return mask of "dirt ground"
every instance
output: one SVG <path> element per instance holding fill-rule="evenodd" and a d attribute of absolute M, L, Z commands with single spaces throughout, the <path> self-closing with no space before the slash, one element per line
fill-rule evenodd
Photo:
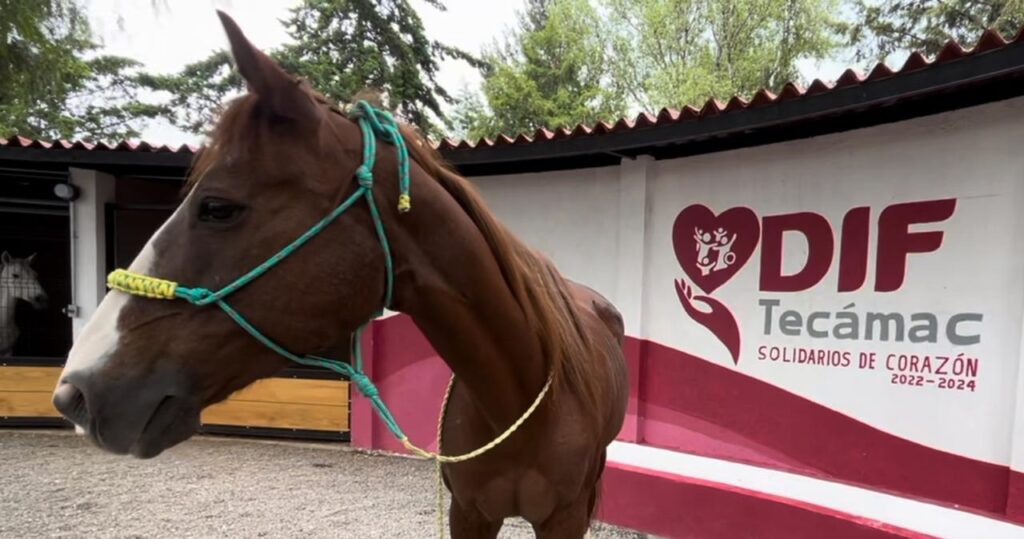
<path fill-rule="evenodd" d="M 0 538 L 72 537 L 123 538 L 173 537 L 436 538 L 436 501 L 432 464 L 404 458 L 362 454 L 338 444 L 306 444 L 231 438 L 198 437 L 172 449 L 152 460 L 142 461 L 103 453 L 68 431 L 0 430 Z M 595 538 L 640 538 L 646 536 L 595 524 L 590 535 Z M 507 521 L 500 537 L 533 537 L 532 531 L 521 521 Z"/>

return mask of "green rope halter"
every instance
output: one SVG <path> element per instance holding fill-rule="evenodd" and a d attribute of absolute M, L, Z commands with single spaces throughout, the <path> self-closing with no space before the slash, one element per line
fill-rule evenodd
<path fill-rule="evenodd" d="M 391 305 L 393 293 L 394 275 L 391 250 L 373 194 L 374 178 L 372 172 L 375 163 L 377 138 L 396 147 L 398 155 L 399 191 L 398 211 L 403 214 L 411 209 L 409 154 L 397 122 L 390 113 L 375 108 L 365 101 L 359 101 L 348 115 L 357 121 L 363 136 L 363 161 L 355 174 L 358 186 L 352 194 L 326 216 L 296 239 L 257 267 L 217 291 L 199 287 L 185 287 L 173 282 L 118 269 L 108 276 L 107 287 L 131 294 L 160 299 L 183 299 L 194 305 L 201 306 L 215 304 L 243 329 L 267 348 L 296 363 L 328 369 L 347 377 L 372 404 L 391 432 L 405 443 L 408 439 L 381 398 L 377 386 L 364 374 L 361 337 L 365 328 Z M 297 355 L 286 349 L 265 335 L 225 301 L 225 298 L 261 276 L 322 231 L 361 198 L 368 203 L 375 230 L 383 249 L 386 269 L 386 287 L 383 307 L 355 331 L 351 345 L 353 364 L 313 355 Z"/>

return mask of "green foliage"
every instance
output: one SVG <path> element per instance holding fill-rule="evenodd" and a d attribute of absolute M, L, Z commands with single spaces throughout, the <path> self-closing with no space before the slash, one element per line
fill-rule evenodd
<path fill-rule="evenodd" d="M 530 0 L 508 45 L 486 56 L 489 64 L 482 90 L 486 105 L 471 99 L 464 101 L 456 115 L 463 134 L 473 137 L 528 132 L 542 126 L 551 127 L 616 119 L 630 109 L 652 110 L 701 103 L 708 98 L 754 93 L 761 88 L 777 90 L 788 80 L 799 80 L 798 60 L 826 58 L 838 45 L 835 0 L 601 0 L 598 6 L 588 0 Z"/>
<path fill-rule="evenodd" d="M 455 100 L 457 104 L 449 115 L 454 130 L 450 135 L 455 138 L 476 140 L 485 136 L 491 136 L 495 133 L 501 132 L 502 128 L 497 124 L 479 92 L 463 88 L 457 94 Z"/>
<path fill-rule="evenodd" d="M 526 11 L 520 14 L 518 27 L 506 43 L 484 53 L 488 64 L 482 89 L 486 104 L 464 92 L 462 101 L 454 114 L 460 134 L 472 138 L 491 137 L 501 133 L 528 133 L 540 127 L 570 126 L 583 122 L 587 123 L 620 117 L 625 112 L 625 98 L 611 77 L 609 53 L 602 30 L 603 20 L 588 0 L 530 0 Z"/>
<path fill-rule="evenodd" d="M 139 101 L 139 95 L 145 88 L 138 79 L 138 63 L 122 57 L 94 55 L 98 48 L 82 9 L 74 0 L 0 0 L 0 81 L 0 136 L 19 135 L 34 138 L 69 138 L 114 140 L 138 136 L 137 123 L 155 117 L 165 109 Z"/>
<path fill-rule="evenodd" d="M 172 75 L 144 75 L 145 82 L 154 88 L 168 92 L 171 97 L 167 104 L 167 111 L 165 115 L 172 124 L 192 133 L 200 133 L 209 125 L 213 114 L 229 97 L 241 91 L 244 87 L 244 81 L 239 73 L 233 68 L 230 52 L 222 50 L 201 61 L 188 65 L 179 73 Z"/>
<path fill-rule="evenodd" d="M 710 97 L 725 99 L 734 95 L 750 95 L 762 88 L 778 90 L 789 80 L 800 80 L 797 60 L 826 58 L 837 46 L 834 0 L 605 0 L 610 11 L 617 78 L 628 90 L 635 103 L 647 110 L 698 104 Z"/>
<path fill-rule="evenodd" d="M 633 111 L 701 104 L 709 97 L 749 96 L 762 87 L 777 91 L 788 80 L 800 80 L 799 62 L 833 57 L 843 38 L 858 61 L 876 61 L 914 49 L 935 55 L 950 38 L 969 46 L 989 26 L 1014 36 L 1024 24 L 1024 0 L 527 0 L 511 32 L 483 51 L 481 60 L 426 36 L 421 19 L 408 0 L 303 0 L 284 22 L 293 41 L 269 53 L 287 69 L 303 77 L 334 102 L 347 103 L 366 89 L 380 91 L 381 104 L 436 138 L 446 128 L 457 137 L 478 138 L 615 119 Z M 207 129 L 216 110 L 245 86 L 224 50 L 171 75 L 144 74 L 139 64 L 127 58 L 100 55 L 80 0 L 0 0 L 0 136 L 19 135 L 41 138 L 119 139 L 137 137 L 140 123 L 160 116 L 195 134 Z M 453 97 L 436 81 L 442 60 L 461 59 L 480 69 L 485 81 L 479 89 L 464 89 Z M 148 104 L 141 97 L 148 90 L 165 90 L 170 97 L 161 105 Z M 442 0 L 423 0 L 430 7 L 443 10 Z M 155 10 L 167 5 L 167 0 L 150 0 Z M 450 116 L 443 111 L 454 102 Z"/>
<path fill-rule="evenodd" d="M 479 65 L 470 55 L 426 37 L 420 17 L 406 0 L 305 0 L 292 10 L 286 24 L 292 43 L 268 53 L 289 71 L 307 79 L 313 87 L 335 102 L 345 103 L 366 89 L 380 92 L 383 106 L 396 111 L 401 117 L 429 133 L 439 133 L 438 120 L 445 121 L 441 103 L 452 101 L 452 97 L 435 81 L 441 61 L 450 58 L 461 59 Z M 230 54 L 219 52 L 204 60 L 188 66 L 181 72 L 170 76 L 152 77 L 151 83 L 172 93 L 172 123 L 197 134 L 207 128 L 217 107 L 229 96 L 242 90 L 243 82 L 230 65 Z M 438 0 L 428 0 L 428 4 L 439 9 L 444 9 Z"/>
<path fill-rule="evenodd" d="M 918 50 L 931 55 L 937 54 L 949 39 L 953 39 L 966 46 L 972 45 L 986 28 L 997 28 L 1006 37 L 1014 36 L 1024 25 L 1024 0 L 890 0 L 874 1 L 858 0 L 855 4 L 855 21 L 846 29 L 850 44 L 855 47 L 857 60 L 884 61 L 894 53 Z"/>

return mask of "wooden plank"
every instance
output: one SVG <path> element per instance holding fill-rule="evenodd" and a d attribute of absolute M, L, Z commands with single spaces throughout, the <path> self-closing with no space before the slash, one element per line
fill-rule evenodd
<path fill-rule="evenodd" d="M 60 367 L 9 366 L 0 366 L 0 392 L 13 391 L 41 392 L 52 393 L 62 370 Z"/>
<path fill-rule="evenodd" d="M 60 417 L 59 412 L 53 407 L 51 401 L 52 391 L 44 392 L 0 392 L 0 417 Z"/>
<path fill-rule="evenodd" d="M 271 378 L 256 382 L 231 396 L 227 401 L 213 406 L 203 412 L 203 423 L 242 426 L 252 426 L 340 431 L 348 431 L 349 383 L 345 381 L 280 378 Z M 63 369 L 57 367 L 0 366 L 0 416 L 15 417 L 60 417 L 51 402 L 53 390 Z"/>
<path fill-rule="evenodd" d="M 229 400 L 237 400 L 332 405 L 347 405 L 349 398 L 348 382 L 339 380 L 326 380 L 279 378 L 270 378 L 258 381 L 231 396 Z M 0 371 L 0 392 L 9 391 L 33 391 L 52 392 L 62 371 L 60 367 L 1 366 Z"/>
<path fill-rule="evenodd" d="M 348 406 L 334 406 L 229 400 L 209 407 L 202 413 L 202 423 L 207 424 L 259 427 L 304 429 L 313 430 L 348 431 Z"/>
<path fill-rule="evenodd" d="M 211 424 L 289 428 L 316 430 L 348 431 L 348 406 L 333 406 L 243 401 L 226 401 L 212 406 L 203 412 L 202 419 L 204 423 Z M 0 397 L 0 416 L 11 417 L 60 417 L 59 412 L 51 406 L 51 392 L 1 392 Z"/>
<path fill-rule="evenodd" d="M 233 401 L 250 401 L 321 405 L 347 406 L 349 401 L 349 385 L 348 381 L 282 378 L 270 378 L 257 381 L 232 395 L 228 400 Z"/>

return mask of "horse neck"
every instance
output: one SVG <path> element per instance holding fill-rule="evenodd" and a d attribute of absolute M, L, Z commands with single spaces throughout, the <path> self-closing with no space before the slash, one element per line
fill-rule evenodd
<path fill-rule="evenodd" d="M 515 299 L 482 233 L 458 204 L 434 179 L 414 178 L 414 209 L 388 223 L 389 230 L 399 229 L 393 240 L 396 266 L 395 309 L 409 315 L 478 405 L 478 409 L 495 428 L 505 426 L 517 419 L 536 397 L 547 379 L 549 367 L 541 351 L 541 344 L 527 322 L 523 310 Z"/>

